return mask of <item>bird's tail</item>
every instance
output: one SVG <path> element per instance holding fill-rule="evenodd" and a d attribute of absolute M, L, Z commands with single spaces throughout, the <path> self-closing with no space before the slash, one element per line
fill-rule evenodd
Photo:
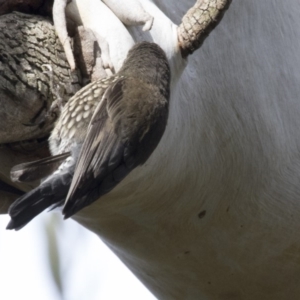
<path fill-rule="evenodd" d="M 20 229 L 24 226 L 40 213 L 49 207 L 62 205 L 67 195 L 73 176 L 75 167 L 75 163 L 72 157 L 68 157 L 56 171 L 37 187 L 19 198 L 10 206 L 9 213 L 11 220 L 7 226 L 7 229 L 13 229 L 17 230 Z"/>

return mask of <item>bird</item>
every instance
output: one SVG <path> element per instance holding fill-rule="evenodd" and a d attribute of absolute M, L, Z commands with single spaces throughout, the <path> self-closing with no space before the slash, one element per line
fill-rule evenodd
<path fill-rule="evenodd" d="M 156 148 L 164 133 L 168 121 L 171 77 L 170 67 L 165 53 L 157 44 L 148 42 L 141 42 L 134 45 L 129 51 L 127 57 L 118 73 L 108 78 L 95 81 L 84 87 L 73 96 L 64 107 L 60 116 L 49 138 L 49 145 L 52 156 L 44 159 L 15 166 L 11 171 L 11 178 L 15 181 L 30 181 L 41 179 L 40 185 L 17 199 L 9 208 L 10 221 L 6 229 L 20 229 L 47 208 L 51 209 L 62 206 L 64 218 L 69 218 L 110 191 L 130 173 L 136 167 L 144 164 Z"/>

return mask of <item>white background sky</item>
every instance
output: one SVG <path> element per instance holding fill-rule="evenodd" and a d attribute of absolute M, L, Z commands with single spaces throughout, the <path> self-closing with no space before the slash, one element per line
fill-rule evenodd
<path fill-rule="evenodd" d="M 99 238 L 71 220 L 64 221 L 62 226 L 58 226 L 58 245 L 63 258 L 61 264 L 63 272 L 65 294 L 63 298 L 60 297 L 55 284 L 51 276 L 48 259 L 48 250 L 45 229 L 45 224 L 57 219 L 53 213 L 44 213 L 18 232 L 4 230 L 9 220 L 9 216 L 0 216 L 0 298 L 4 300 L 17 300 L 21 299 L 40 300 L 81 300 L 85 299 L 92 300 L 115 300 L 119 299 L 132 300 L 156 300 L 147 290 L 107 247 L 103 244 Z"/>

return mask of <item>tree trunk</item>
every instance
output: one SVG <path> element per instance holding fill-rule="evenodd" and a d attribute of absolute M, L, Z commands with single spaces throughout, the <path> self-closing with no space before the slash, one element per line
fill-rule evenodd
<path fill-rule="evenodd" d="M 71 73 L 62 47 L 56 35 L 51 20 L 36 16 L 15 12 L 0 17 L 0 97 L 1 101 L 0 114 L 0 213 L 6 213 L 9 205 L 20 194 L 19 190 L 24 191 L 31 189 L 32 185 L 12 183 L 9 178 L 9 173 L 12 166 L 25 161 L 35 160 L 48 155 L 47 137 L 55 121 L 55 117 L 48 118 L 46 122 L 41 122 L 45 117 L 48 110 L 55 98 L 60 97 L 63 102 L 68 100 L 81 86 L 80 73 Z M 50 69 L 53 72 L 44 73 Z"/>

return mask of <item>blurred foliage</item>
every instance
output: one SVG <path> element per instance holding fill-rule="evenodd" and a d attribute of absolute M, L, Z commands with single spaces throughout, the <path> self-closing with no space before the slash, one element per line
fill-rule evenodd
<path fill-rule="evenodd" d="M 60 218 L 57 214 L 51 214 L 51 216 L 45 224 L 46 241 L 47 245 L 48 253 L 49 261 L 48 259 L 49 266 L 52 276 L 52 278 L 56 287 L 61 300 L 65 299 L 63 276 L 62 275 L 62 256 L 59 250 L 59 244 L 58 240 L 57 233 L 62 225 Z"/>

